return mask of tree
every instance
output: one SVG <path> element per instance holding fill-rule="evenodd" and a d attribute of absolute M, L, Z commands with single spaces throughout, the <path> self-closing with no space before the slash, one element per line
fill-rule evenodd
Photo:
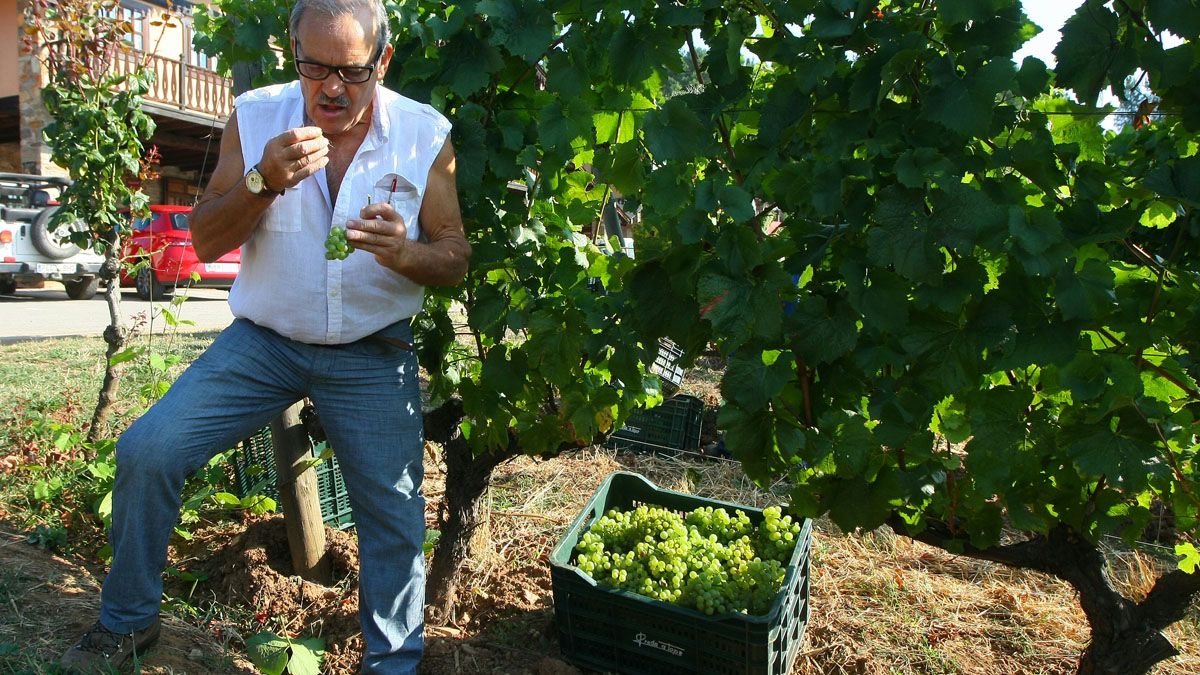
<path fill-rule="evenodd" d="M 137 214 L 145 211 L 149 198 L 139 189 L 130 188 L 130 182 L 142 176 L 149 167 L 143 160 L 142 140 L 151 136 L 155 123 L 141 109 L 142 96 L 148 91 L 151 74 L 144 68 L 121 76 L 112 66 L 124 46 L 123 37 L 133 28 L 118 20 L 119 0 L 60 0 L 30 3 L 26 9 L 24 49 L 38 53 L 48 80 L 42 92 L 43 101 L 53 121 L 43 130 L 55 163 L 66 170 L 74 182 L 63 191 L 53 223 L 81 221 L 88 226 L 72 234 L 73 243 L 92 248 L 106 257 L 100 276 L 108 285 L 105 294 L 111 322 L 103 334 L 107 345 L 104 379 L 88 433 L 88 441 L 95 442 L 105 434 L 109 412 L 116 399 L 120 380 L 120 364 L 131 355 L 124 350 L 128 334 L 122 320 L 118 274 L 121 263 L 121 238 L 130 228 L 124 208 Z"/>
<path fill-rule="evenodd" d="M 421 324 L 421 353 L 439 409 L 428 417 L 429 438 L 447 442 L 449 509 L 430 584 L 447 584 L 480 517 L 479 500 L 494 464 L 518 452 L 547 453 L 595 438 L 653 392 L 638 365 L 659 336 L 670 336 L 692 355 L 714 342 L 728 359 L 719 421 L 730 447 L 756 481 L 790 477 L 795 511 L 829 516 L 847 531 L 890 524 L 904 534 L 959 552 L 1057 575 L 1075 585 L 1093 632 L 1080 672 L 1142 672 L 1175 651 L 1158 631 L 1180 618 L 1200 586 L 1194 542 L 1198 513 L 1195 327 L 1200 313 L 1197 225 L 1200 31 L 1191 3 L 1180 0 L 1087 0 L 1064 27 L 1055 71 L 1034 57 L 1015 65 L 1011 56 L 1036 31 L 1015 0 L 839 0 L 651 2 L 483 0 L 463 3 L 409 2 L 391 9 L 397 39 L 390 84 L 452 117 L 465 215 L 477 258 L 464 286 L 430 293 Z M 1137 603 L 1113 591 L 1096 541 L 1111 534 L 1133 541 L 1148 523 L 1156 500 L 1174 514 L 1180 568 L 1163 574 L 1148 597 Z M 605 258 L 571 236 L 598 213 L 610 186 L 642 205 L 637 262 Z M 1105 113 L 1088 104 L 1104 86 L 1120 87 L 1139 67 L 1151 77 L 1164 116 L 1116 135 L 1098 126 Z M 209 47 L 219 52 L 283 25 L 267 5 L 227 3 L 210 25 Z M 661 88 L 684 52 L 704 89 L 665 99 Z M 602 279 L 604 295 L 583 291 L 588 275 Z M 778 212 L 784 224 L 769 237 L 762 222 Z M 1165 50 L 1164 30 L 1191 41 Z M 465 306 L 465 326 L 445 313 Z M 507 187 L 527 175 L 527 194 Z"/>

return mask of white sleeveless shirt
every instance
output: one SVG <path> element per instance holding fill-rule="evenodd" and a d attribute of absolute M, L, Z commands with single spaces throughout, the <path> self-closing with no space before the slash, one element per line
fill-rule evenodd
<path fill-rule="evenodd" d="M 357 218 L 369 195 L 373 204 L 390 200 L 406 224 L 410 241 L 421 236 L 418 217 L 431 165 L 446 141 L 451 126 L 448 120 L 432 108 L 378 85 L 371 126 L 343 178 L 336 203 L 331 203 L 324 169 L 275 199 L 241 250 L 241 268 L 229 295 L 232 313 L 298 341 L 316 344 L 341 344 L 359 339 L 421 311 L 424 288 L 378 263 L 372 254 L 354 249 L 346 260 L 326 260 L 324 243 L 331 227 Z M 259 162 L 266 142 L 288 129 L 304 126 L 304 104 L 299 82 L 252 90 L 234 100 L 244 165 L 247 170 Z"/>

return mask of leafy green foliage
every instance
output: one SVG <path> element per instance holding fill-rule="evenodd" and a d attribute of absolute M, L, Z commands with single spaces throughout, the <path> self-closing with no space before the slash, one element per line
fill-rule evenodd
<path fill-rule="evenodd" d="M 324 658 L 324 639 L 319 637 L 311 638 L 294 638 L 282 637 L 270 632 L 263 632 L 246 639 L 246 649 L 251 660 L 265 675 L 319 675 L 320 665 Z"/>
<path fill-rule="evenodd" d="M 112 248 L 117 236 L 129 230 L 128 216 L 122 212 L 127 208 L 136 214 L 144 212 L 149 200 L 141 190 L 130 187 L 130 181 L 143 174 L 143 141 L 152 135 L 155 123 L 141 108 L 142 97 L 149 91 L 152 72 L 144 67 L 123 75 L 110 66 L 123 46 L 122 37 L 131 28 L 111 18 L 120 4 L 114 0 L 70 0 L 40 7 L 31 3 L 26 18 L 27 50 L 37 49 L 43 58 L 48 81 L 41 96 L 52 121 L 43 132 L 52 150 L 51 160 L 68 172 L 74 183 L 63 191 L 54 223 L 80 220 L 89 226 L 75 234 L 76 243 L 103 251 Z"/>
<path fill-rule="evenodd" d="M 936 520 L 977 546 L 995 545 L 1004 523 L 1041 534 L 1062 523 L 1088 537 L 1135 536 L 1149 520 L 1153 498 L 1171 506 L 1180 530 L 1194 532 L 1200 512 L 1196 474 L 1198 390 L 1194 330 L 1200 315 L 1196 204 L 1200 201 L 1198 27 L 1182 2 L 1084 3 L 1065 27 L 1054 71 L 1033 57 L 1017 65 L 1011 57 L 1036 30 L 1014 0 L 956 2 L 804 0 L 754 4 L 708 0 L 680 3 L 480 2 L 392 4 L 397 49 L 388 84 L 452 117 L 464 213 L 475 253 L 470 278 L 461 288 L 431 291 L 420 326 L 422 354 L 435 397 L 462 396 L 469 420 L 462 427 L 478 451 L 505 446 L 512 432 L 533 453 L 588 440 L 656 392 L 638 365 L 655 338 L 667 334 L 693 354 L 712 342 L 729 358 L 719 422 L 731 448 L 754 479 L 791 478 L 795 509 L 812 516 L 829 513 L 840 526 L 870 528 L 898 515 L 918 530 Z M 1096 95 L 1141 67 L 1162 100 L 1163 119 L 1115 134 L 1102 128 Z M 641 207 L 637 261 L 604 256 L 585 232 L 615 188 Z M 249 48 L 237 32 L 285 9 L 260 0 L 222 3 L 204 44 L 226 56 Z M 665 98 L 662 86 L 684 66 L 703 76 L 695 89 Z M 1164 28 L 1191 40 L 1168 50 L 1161 41 Z M 709 49 L 691 63 L 694 35 Z M 598 278 L 606 293 L 587 291 L 587 279 Z M 513 33 L 514 21 L 528 21 L 529 33 Z M 466 325 L 447 315 L 462 304 Z M 287 66 L 265 78 L 289 79 Z"/>
<path fill-rule="evenodd" d="M 104 333 L 109 347 L 106 362 L 106 377 L 96 404 L 87 440 L 97 442 L 106 432 L 108 418 L 119 388 L 120 372 L 112 358 L 123 349 L 127 334 L 121 317 L 118 278 L 122 238 L 130 229 L 129 214 L 142 215 L 147 211 L 148 197 L 136 185 L 138 181 L 151 179 L 158 152 L 153 148 L 143 157 L 143 139 L 149 139 L 156 125 L 140 106 L 153 76 L 144 59 L 140 66 L 118 68 L 117 60 L 130 49 L 123 41 L 134 28 L 130 22 L 116 19 L 122 10 L 118 0 L 63 0 L 52 3 L 26 3 L 22 49 L 40 59 L 46 83 L 42 90 L 42 101 L 52 120 L 41 132 L 52 151 L 51 162 L 67 171 L 73 182 L 59 194 L 60 206 L 53 215 L 52 224 L 82 223 L 70 237 L 73 243 L 106 256 L 98 277 L 108 285 L 106 297 L 113 323 Z M 161 396 L 162 391 L 153 391 L 150 396 Z"/>

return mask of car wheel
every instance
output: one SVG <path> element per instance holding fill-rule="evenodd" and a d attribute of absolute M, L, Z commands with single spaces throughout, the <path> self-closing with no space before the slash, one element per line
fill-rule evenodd
<path fill-rule="evenodd" d="M 97 293 L 99 286 L 99 277 L 90 275 L 81 277 L 77 279 L 63 281 L 69 299 L 76 300 L 88 300 L 93 298 Z"/>
<path fill-rule="evenodd" d="M 135 285 L 138 297 L 143 300 L 164 300 L 167 295 L 167 291 L 164 285 L 159 282 L 153 272 L 149 267 L 144 267 L 138 271 Z"/>
<path fill-rule="evenodd" d="M 3 279 L 0 279 L 0 295 L 12 295 L 16 293 L 17 285 L 15 278 L 7 278 Z"/>
<path fill-rule="evenodd" d="M 37 215 L 30 229 L 30 235 L 33 245 L 40 253 L 53 260 L 62 260 L 70 257 L 80 252 L 80 247 L 71 242 L 68 238 L 73 232 L 86 229 L 86 225 L 79 221 L 71 223 L 62 223 L 52 228 L 51 219 L 59 207 L 55 206 L 46 209 Z"/>

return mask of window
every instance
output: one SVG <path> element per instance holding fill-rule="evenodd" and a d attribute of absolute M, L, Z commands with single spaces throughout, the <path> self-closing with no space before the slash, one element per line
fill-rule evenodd
<path fill-rule="evenodd" d="M 204 70 L 216 71 L 217 67 L 217 57 L 208 55 L 202 51 L 198 50 L 193 46 L 191 53 L 191 64 Z"/>
<path fill-rule="evenodd" d="M 146 21 L 146 11 L 141 9 L 122 6 L 118 10 L 101 9 L 101 15 L 110 19 L 129 23 L 130 29 L 124 36 L 124 41 L 135 50 L 144 52 L 144 36 Z"/>
<path fill-rule="evenodd" d="M 133 219 L 132 224 L 132 230 L 136 232 L 144 230 L 148 226 L 152 219 L 148 217 L 139 217 Z"/>
<path fill-rule="evenodd" d="M 173 229 L 178 230 L 189 230 L 188 214 L 184 213 L 176 213 L 171 215 L 172 225 L 173 223 Z"/>

